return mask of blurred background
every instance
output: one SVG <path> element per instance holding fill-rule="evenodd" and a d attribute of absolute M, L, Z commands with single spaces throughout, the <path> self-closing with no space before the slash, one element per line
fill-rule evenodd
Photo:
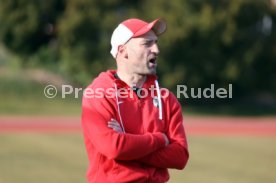
<path fill-rule="evenodd" d="M 275 182 L 276 178 L 273 172 L 276 168 L 275 153 L 275 130 L 266 135 L 240 134 L 236 135 L 222 134 L 218 135 L 194 133 L 189 132 L 194 121 L 204 123 L 207 116 L 220 124 L 227 118 L 227 122 L 237 123 L 268 124 L 276 126 L 276 98 L 276 0 L 190 0 L 157 0 L 153 1 L 115 0 L 11 0 L 0 2 L 0 145 L 0 183 L 35 182 L 85 182 L 85 173 L 88 161 L 85 152 L 80 128 L 64 133 L 54 133 L 57 131 L 36 131 L 36 129 L 22 131 L 13 129 L 25 123 L 54 124 L 66 122 L 79 124 L 81 112 L 81 95 L 76 98 L 73 94 L 62 98 L 60 92 L 62 84 L 69 84 L 77 88 L 84 88 L 101 72 L 107 69 L 115 69 L 115 62 L 110 53 L 110 38 L 114 29 L 121 21 L 133 17 L 144 19 L 148 22 L 160 17 L 166 20 L 168 25 L 167 32 L 159 38 L 160 55 L 158 59 L 158 74 L 161 85 L 175 92 L 178 84 L 185 85 L 191 88 L 206 88 L 213 84 L 218 88 L 227 88 L 230 83 L 233 88 L 233 97 L 224 99 L 202 99 L 180 98 L 187 125 L 187 132 L 190 144 L 191 160 L 184 171 L 172 171 L 172 182 L 251 182 Z M 59 91 L 56 97 L 51 99 L 44 96 L 44 87 L 50 84 L 56 86 Z M 7 131 L 9 123 L 15 125 Z M 263 130 L 263 126 L 258 126 L 258 130 Z"/>

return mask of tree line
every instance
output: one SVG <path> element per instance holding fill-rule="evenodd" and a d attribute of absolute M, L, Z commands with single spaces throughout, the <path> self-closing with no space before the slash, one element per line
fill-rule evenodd
<path fill-rule="evenodd" d="M 214 0 L 176 0 L 172 1 L 164 0 L 147 1 L 143 0 L 138 1 L 130 0 L 126 1 L 120 0 L 11 0 L 7 1 L 0 1 L 0 41 L 11 51 L 22 58 L 22 66 L 37 65 L 48 67 L 65 74 L 73 81 L 80 85 L 87 85 L 100 72 L 109 68 L 115 68 L 115 62 L 109 53 L 110 49 L 110 39 L 113 29 L 122 21 L 133 16 L 150 21 L 156 18 L 160 17 L 166 20 L 168 24 L 168 30 L 159 40 L 160 53 L 158 71 L 160 82 L 165 86 L 175 91 L 177 84 L 184 84 L 190 87 L 203 88 L 214 84 L 218 87 L 225 87 L 233 83 L 234 98 L 258 99 L 263 100 L 267 98 L 276 100 L 276 71 L 276 35 L 275 31 L 276 15 L 276 6 L 273 0 L 237 0 L 233 1 L 225 0 L 218 1 Z"/>

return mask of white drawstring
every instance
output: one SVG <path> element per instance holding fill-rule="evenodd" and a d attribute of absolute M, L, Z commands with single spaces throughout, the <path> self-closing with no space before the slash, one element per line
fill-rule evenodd
<path fill-rule="evenodd" d="M 163 116 L 162 111 L 162 105 L 161 96 L 159 84 L 157 80 L 155 80 L 155 84 L 157 91 L 158 102 L 159 110 L 159 119 L 162 120 L 163 119 L 162 114 Z"/>
<path fill-rule="evenodd" d="M 115 88 L 116 92 L 115 90 L 116 101 L 118 112 L 119 117 L 120 119 L 120 123 L 123 131 L 125 134 L 125 131 L 122 119 L 120 111 L 119 100 L 118 99 L 117 86 L 115 82 L 114 84 Z"/>
<path fill-rule="evenodd" d="M 162 103 L 160 89 L 159 84 L 157 80 L 155 80 L 155 84 L 157 92 L 158 101 L 159 115 L 159 119 L 162 120 L 163 118 L 162 107 Z M 116 101 L 118 112 L 119 117 L 121 126 L 124 133 L 125 133 L 125 131 L 121 115 L 119 103 L 117 90 L 117 86 L 115 82 L 114 84 L 115 88 L 116 92 L 115 90 Z"/>

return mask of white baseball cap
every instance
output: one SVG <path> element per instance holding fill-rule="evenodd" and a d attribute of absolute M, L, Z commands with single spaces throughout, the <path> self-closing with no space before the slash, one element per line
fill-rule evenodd
<path fill-rule="evenodd" d="M 118 48 L 120 45 L 124 45 L 126 43 L 132 38 L 140 36 L 150 31 L 151 30 L 153 30 L 156 35 L 158 36 L 166 31 L 167 25 L 165 21 L 161 19 L 157 19 L 149 23 L 146 22 L 142 20 L 134 18 L 132 18 L 124 21 L 118 25 L 116 29 L 114 31 L 111 38 L 111 45 L 112 47 L 110 52 L 115 59 L 116 57 L 118 52 Z"/>

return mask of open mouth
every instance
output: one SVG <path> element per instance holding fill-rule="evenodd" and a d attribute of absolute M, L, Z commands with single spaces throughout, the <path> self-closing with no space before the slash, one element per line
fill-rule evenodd
<path fill-rule="evenodd" d="M 156 62 L 157 58 L 155 57 L 152 58 L 148 61 L 152 64 L 156 64 Z"/>

